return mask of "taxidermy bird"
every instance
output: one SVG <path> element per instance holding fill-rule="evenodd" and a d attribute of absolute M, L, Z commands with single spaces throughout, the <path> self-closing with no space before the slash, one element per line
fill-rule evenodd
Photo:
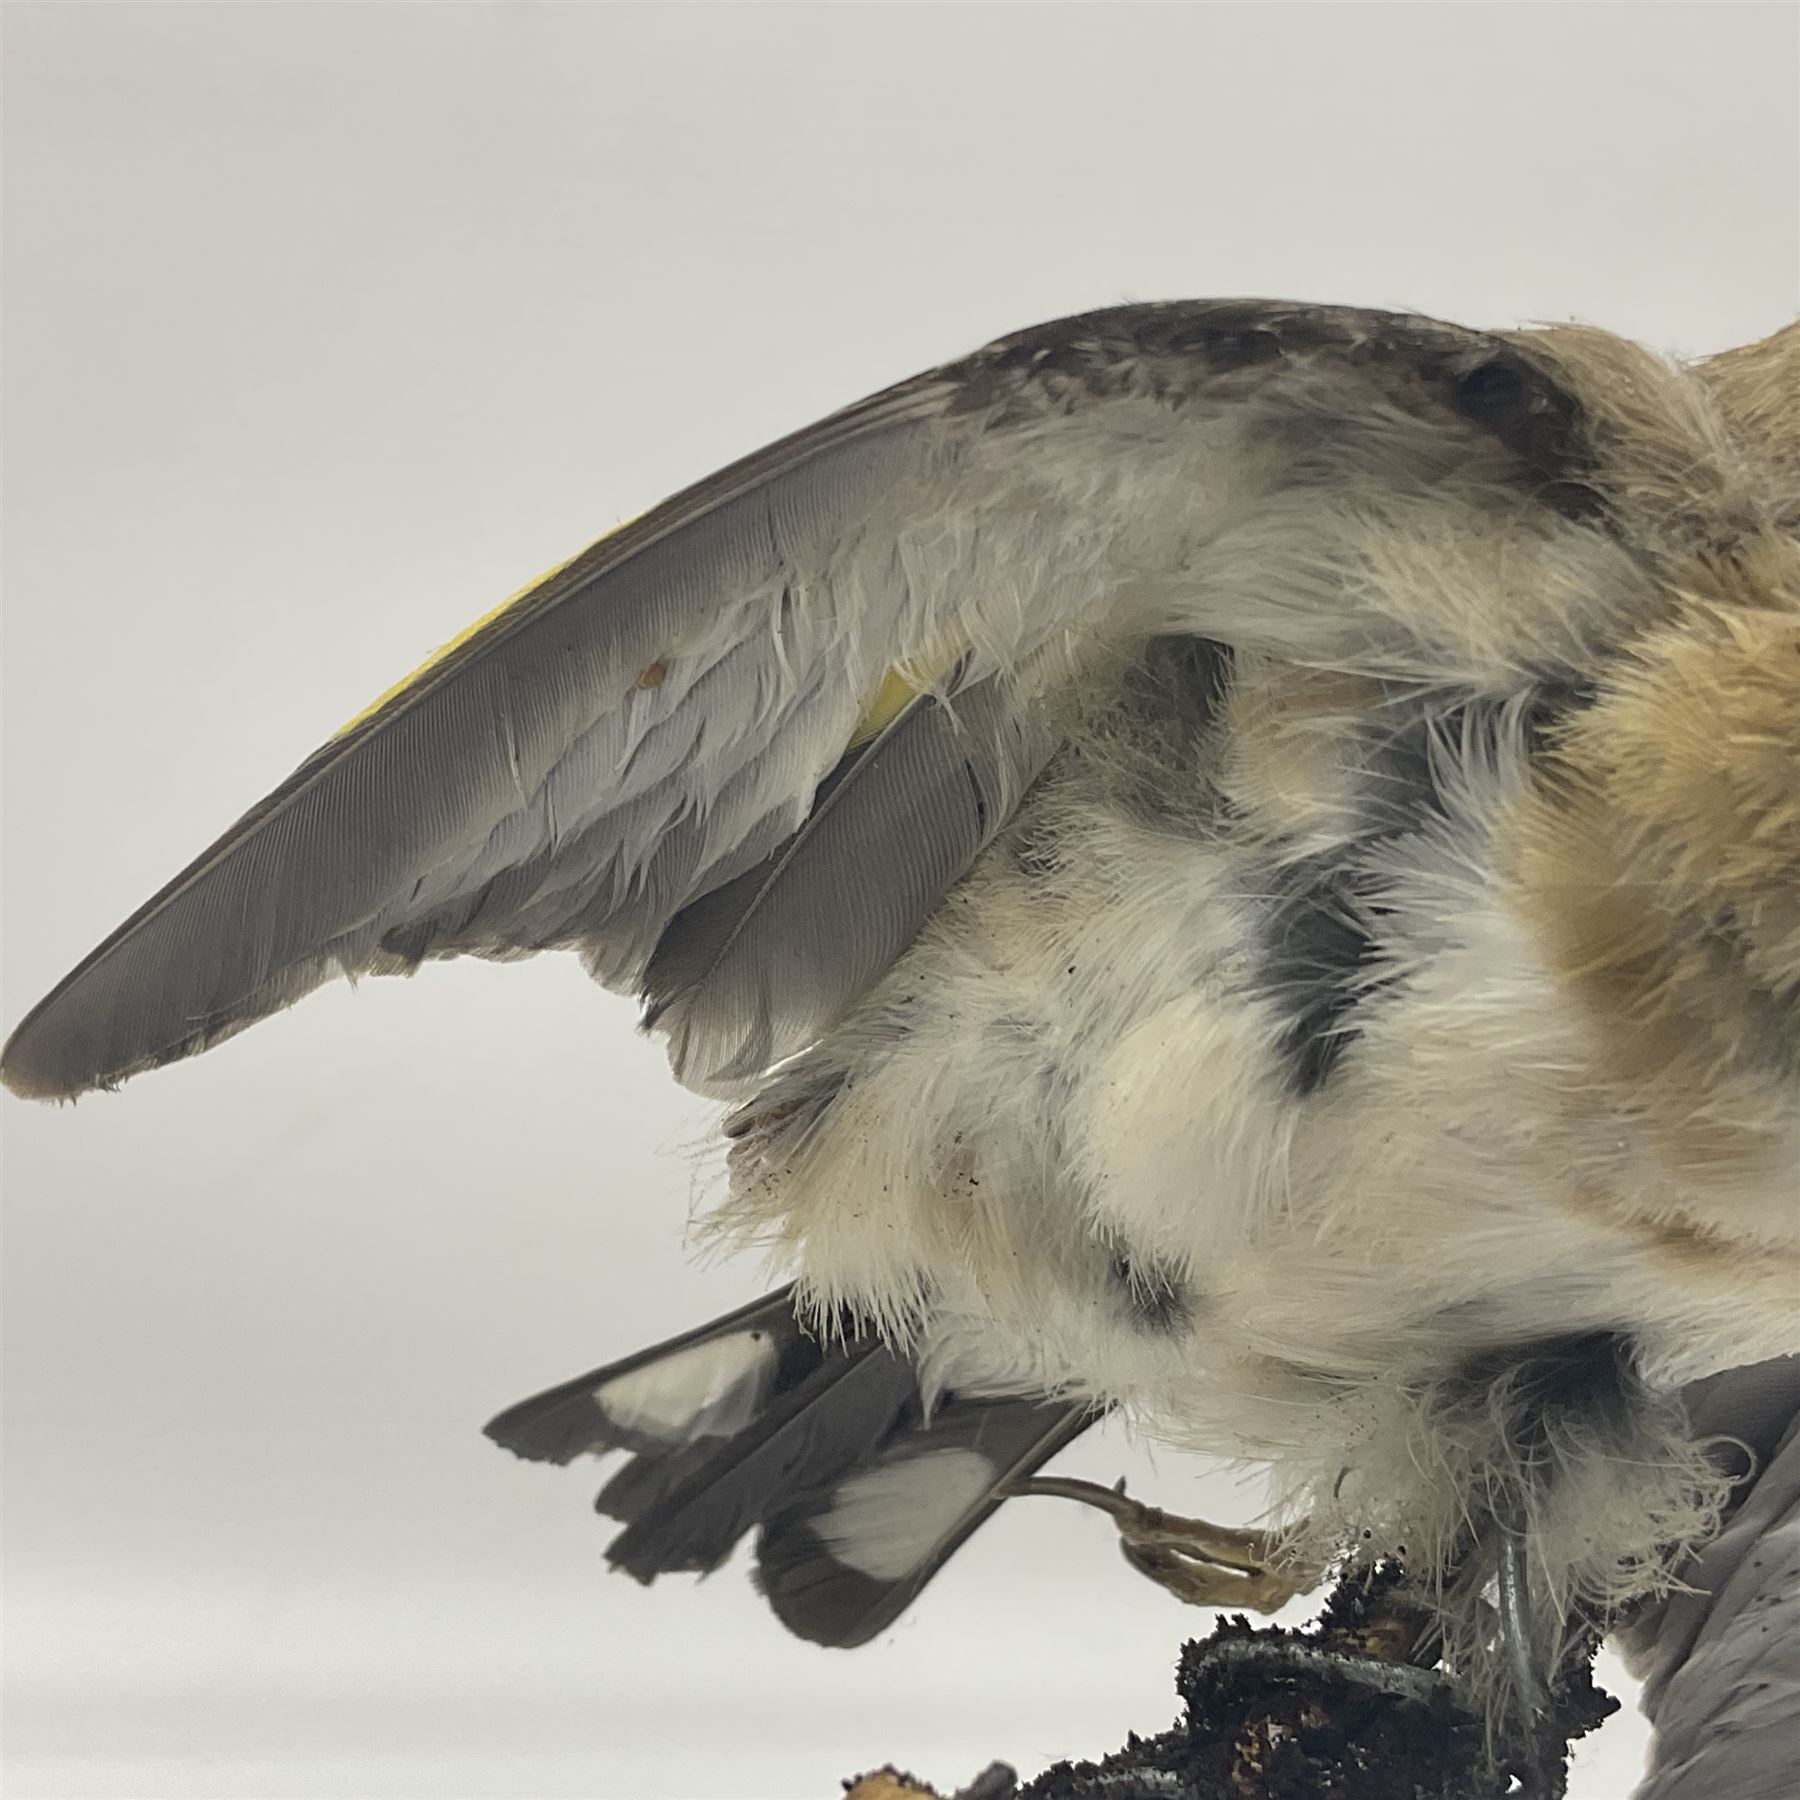
<path fill-rule="evenodd" d="M 599 1502 L 624 1528 L 608 1554 L 635 1577 L 716 1567 L 752 1532 L 761 1590 L 802 1637 L 851 1646 L 883 1630 L 1009 1494 L 1068 1488 L 1035 1472 L 1107 1408 L 1173 1445 L 1267 1462 L 1278 1492 L 1274 1533 L 1216 1533 L 1111 1496 L 1133 1561 L 1194 1599 L 1275 1601 L 1336 1559 L 1399 1555 L 1434 1605 L 1447 1660 L 1494 1705 L 1530 1711 L 1570 1634 L 1667 1585 L 1674 1560 L 1713 1530 L 1725 1492 L 1674 1397 L 1688 1380 L 1800 1345 L 1800 329 L 1685 367 L 1593 328 L 1484 333 L 1399 314 L 1251 301 L 1131 305 L 1032 328 L 864 401 L 721 472 L 607 537 L 490 614 L 337 734 L 95 950 L 15 1030 L 3 1074 L 19 1095 L 63 1099 L 208 1048 L 337 974 L 410 972 L 425 958 L 573 949 L 604 985 L 638 995 L 680 1082 L 727 1102 L 730 1184 L 712 1229 L 774 1253 L 790 1287 L 510 1408 L 488 1431 L 527 1458 L 625 1451 Z"/>

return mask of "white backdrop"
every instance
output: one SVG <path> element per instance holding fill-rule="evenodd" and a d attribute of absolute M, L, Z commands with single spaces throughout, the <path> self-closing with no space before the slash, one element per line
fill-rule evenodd
<path fill-rule="evenodd" d="M 1800 13 L 1787 6 L 710 7 L 13 5 L 5 12 L 5 1021 L 331 729 L 464 620 L 623 516 L 834 406 L 1027 322 L 1129 298 L 1258 293 L 1412 307 L 1484 325 L 1575 315 L 1691 352 L 1759 336 L 1793 314 L 1800 257 Z M 840 1776 L 891 1756 L 947 1782 L 1002 1754 L 1029 1770 L 1168 1723 L 1175 1642 L 1205 1625 L 1126 1572 L 1099 1517 L 1041 1500 L 1011 1506 L 882 1644 L 845 1656 L 784 1638 L 736 1570 L 644 1591 L 603 1571 L 589 1475 L 522 1466 L 476 1431 L 499 1404 L 748 1296 L 760 1270 L 693 1267 L 681 1246 L 708 1109 L 678 1094 L 623 1003 L 552 959 L 330 991 L 214 1053 L 68 1111 L 5 1104 L 5 1626 L 9 1794 L 832 1797 Z M 1246 1513 L 1255 1484 L 1109 1437 L 1070 1460 L 1186 1510 Z M 1576 1793 L 1608 1800 L 1629 1788 L 1643 1739 L 1631 1717 L 1583 1753 Z"/>

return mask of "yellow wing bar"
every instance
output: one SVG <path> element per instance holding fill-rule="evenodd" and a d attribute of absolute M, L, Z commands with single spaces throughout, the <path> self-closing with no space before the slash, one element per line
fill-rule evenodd
<path fill-rule="evenodd" d="M 434 648 L 419 664 L 379 693 L 331 735 L 335 738 L 350 732 L 423 677 L 453 651 L 516 604 L 528 598 L 577 559 L 636 520 L 634 515 L 522 585 Z M 887 671 L 860 715 L 847 748 L 854 747 L 881 732 L 928 684 L 895 667 Z M 651 666 L 657 679 L 643 680 L 642 686 L 659 686 L 661 666 Z"/>

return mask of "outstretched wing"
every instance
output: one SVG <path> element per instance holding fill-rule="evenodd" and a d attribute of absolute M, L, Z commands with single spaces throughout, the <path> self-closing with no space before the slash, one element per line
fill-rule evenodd
<path fill-rule="evenodd" d="M 1561 456 L 1562 398 L 1512 343 L 1395 315 L 1221 301 L 1128 307 L 1042 326 L 876 396 L 725 470 L 601 541 L 504 605 L 339 733 L 88 956 L 12 1034 L 0 1074 L 20 1094 L 66 1097 L 203 1049 L 338 974 L 406 972 L 428 957 L 576 948 L 602 982 L 645 994 L 683 1080 L 730 1093 L 814 1038 L 891 962 L 1005 819 L 1058 740 L 1073 674 L 1115 639 L 1164 623 L 1147 590 L 1275 488 L 1304 479 L 1311 433 L 1358 404 L 1469 433 L 1528 475 Z"/>

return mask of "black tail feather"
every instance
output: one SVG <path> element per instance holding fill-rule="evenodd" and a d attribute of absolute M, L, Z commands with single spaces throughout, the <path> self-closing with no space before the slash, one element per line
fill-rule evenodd
<path fill-rule="evenodd" d="M 620 1449 L 666 1451 L 672 1442 L 686 1442 L 677 1420 L 675 1436 L 648 1431 L 609 1410 L 601 1396 L 605 1390 L 684 1353 L 736 1339 L 769 1345 L 776 1369 L 799 1362 L 811 1369 L 820 1359 L 819 1347 L 803 1334 L 793 1313 L 791 1285 L 697 1328 L 517 1402 L 492 1418 L 482 1429 L 491 1440 L 525 1459 L 565 1464 L 580 1454 Z"/>
<path fill-rule="evenodd" d="M 796 1388 L 776 1399 L 760 1417 L 643 1509 L 606 1550 L 609 1563 L 643 1582 L 673 1571 L 707 1572 L 721 1565 L 745 1533 L 778 1510 L 794 1493 L 832 1482 L 870 1456 L 892 1429 L 902 1410 L 915 1402 L 917 1383 L 910 1364 L 876 1343 L 867 1342 L 834 1349 Z"/>
<path fill-rule="evenodd" d="M 776 1614 L 795 1634 L 818 1643 L 847 1648 L 865 1643 L 894 1622 L 963 1543 L 1007 1498 L 1013 1483 L 1028 1476 L 1073 1441 L 1098 1415 L 1087 1405 L 1045 1400 L 946 1396 L 926 1423 L 915 1416 L 890 1434 L 879 1450 L 843 1479 L 799 1497 L 764 1524 L 757 1541 L 757 1581 Z"/>
<path fill-rule="evenodd" d="M 758 1526 L 757 1579 L 773 1610 L 795 1634 L 826 1645 L 862 1644 L 892 1623 L 962 1543 L 1006 1498 L 1009 1484 L 1042 1465 L 1093 1421 L 1089 1408 L 1053 1401 L 942 1396 L 926 1419 L 912 1363 L 854 1328 L 821 1341 L 801 1326 L 786 1288 L 691 1332 L 547 1390 L 501 1412 L 486 1428 L 487 1436 L 523 1457 L 562 1464 L 583 1453 L 632 1452 L 597 1495 L 596 1508 L 624 1524 L 606 1552 L 610 1564 L 646 1583 L 663 1573 L 715 1570 L 747 1532 Z"/>

